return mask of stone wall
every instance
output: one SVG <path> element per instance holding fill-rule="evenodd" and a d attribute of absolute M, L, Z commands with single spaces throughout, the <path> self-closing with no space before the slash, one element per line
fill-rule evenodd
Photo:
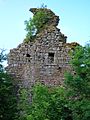
<path fill-rule="evenodd" d="M 70 59 L 69 52 L 71 50 L 71 46 L 76 46 L 76 42 L 75 44 L 70 44 L 66 43 L 66 39 L 67 37 L 63 35 L 57 27 L 56 28 L 57 22 L 55 19 L 54 24 L 51 24 L 42 31 L 36 35 L 34 42 L 22 43 L 19 45 L 18 46 L 18 47 L 11 50 L 8 56 L 8 67 L 6 68 L 8 72 L 9 73 L 14 77 L 16 81 L 19 80 L 18 83 L 18 85 L 22 85 L 25 87 L 31 87 L 34 83 L 39 81 L 43 84 L 50 86 L 59 85 L 63 84 L 64 76 L 64 72 L 67 71 L 71 71 L 71 68 L 69 64 Z"/>

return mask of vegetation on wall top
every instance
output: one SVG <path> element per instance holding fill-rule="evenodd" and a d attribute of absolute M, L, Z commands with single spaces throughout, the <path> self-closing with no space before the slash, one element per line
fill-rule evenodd
<path fill-rule="evenodd" d="M 25 21 L 26 29 L 25 29 L 27 32 L 25 42 L 33 41 L 33 39 L 34 39 L 36 34 L 40 32 L 49 20 L 51 16 L 49 15 L 47 15 L 46 8 L 46 6 L 40 6 L 42 7 L 38 9 L 37 7 L 38 11 L 34 14 L 33 18 L 29 18 L 31 19 Z"/>

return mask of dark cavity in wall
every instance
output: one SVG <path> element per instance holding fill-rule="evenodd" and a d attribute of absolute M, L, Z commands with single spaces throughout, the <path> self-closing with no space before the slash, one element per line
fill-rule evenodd
<path fill-rule="evenodd" d="M 50 63 L 54 63 L 54 53 L 48 53 L 48 62 Z"/>
<path fill-rule="evenodd" d="M 28 54 L 26 54 L 26 57 L 30 57 L 30 55 Z"/>

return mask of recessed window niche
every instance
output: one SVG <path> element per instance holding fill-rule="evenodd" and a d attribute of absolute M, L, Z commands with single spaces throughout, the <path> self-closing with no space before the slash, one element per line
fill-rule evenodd
<path fill-rule="evenodd" d="M 49 64 L 54 63 L 54 53 L 48 53 L 48 63 L 51 63 Z"/>

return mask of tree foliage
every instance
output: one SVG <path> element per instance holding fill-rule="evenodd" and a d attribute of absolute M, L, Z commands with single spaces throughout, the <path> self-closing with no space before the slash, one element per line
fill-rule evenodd
<path fill-rule="evenodd" d="M 26 29 L 24 29 L 28 32 L 27 33 L 26 37 L 25 42 L 32 41 L 33 41 L 34 36 L 35 38 L 36 33 L 40 32 L 44 26 L 45 24 L 46 23 L 47 23 L 50 18 L 50 15 L 47 15 L 46 8 L 46 6 L 42 5 L 40 9 L 39 7 L 39 9 L 35 14 L 32 19 L 31 17 L 27 22 L 27 20 L 25 21 Z"/>
<path fill-rule="evenodd" d="M 14 89 L 15 91 L 13 84 L 12 85 L 12 80 L 9 75 L 5 72 L 2 64 L 3 61 L 6 60 L 6 55 L 4 55 L 3 50 L 2 50 L 0 54 L 0 120 L 15 120 L 16 118 L 16 109 L 17 111 L 16 106 L 16 98 L 14 93 L 15 93 Z"/>
<path fill-rule="evenodd" d="M 37 83 L 34 87 L 33 91 L 33 95 L 31 108 L 28 115 L 27 116 L 27 120 L 65 120 L 69 119 L 72 120 L 71 115 L 71 109 L 70 111 L 67 105 L 67 102 L 65 94 L 64 89 L 63 87 L 49 88 L 44 85 L 38 84 Z"/>
<path fill-rule="evenodd" d="M 67 92 L 67 97 L 69 100 L 69 104 L 73 114 L 73 120 L 89 120 L 90 118 L 90 113 L 89 115 L 90 111 L 90 45 L 86 45 L 85 47 L 79 46 L 80 47 L 76 47 L 75 51 L 72 52 L 72 56 L 73 58 L 71 62 L 71 64 L 75 72 L 75 74 L 74 75 L 70 73 L 67 73 L 66 76 L 66 81 L 65 81 Z"/>
<path fill-rule="evenodd" d="M 4 49 L 0 49 L 0 72 L 3 72 L 4 68 L 2 64 L 6 59 L 6 54 L 4 54 L 5 49 L 4 51 Z"/>

